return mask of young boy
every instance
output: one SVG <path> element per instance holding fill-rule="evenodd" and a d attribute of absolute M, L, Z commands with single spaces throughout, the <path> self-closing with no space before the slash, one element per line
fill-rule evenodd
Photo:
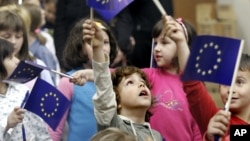
<path fill-rule="evenodd" d="M 200 128 L 204 134 L 204 140 L 209 141 L 213 141 L 216 134 L 222 137 L 222 141 L 229 141 L 228 127 L 231 127 L 228 125 L 246 125 L 250 123 L 250 86 L 250 56 L 246 54 L 242 54 L 241 60 L 239 68 L 234 86 L 232 98 L 230 105 L 229 112 L 224 111 L 217 108 L 214 102 L 206 90 L 204 86 L 201 82 L 197 81 L 189 82 L 185 82 L 184 85 L 188 95 L 187 95 L 190 105 L 190 109 Z M 220 93 L 222 100 L 224 104 L 227 102 L 228 96 L 230 92 L 230 86 L 220 85 Z"/>
<path fill-rule="evenodd" d="M 93 22 L 87 19 L 83 26 L 83 31 L 84 33 L 83 40 L 91 42 L 93 49 L 93 60 L 94 80 L 96 87 L 96 93 L 93 97 L 94 107 L 94 111 L 95 115 L 98 125 L 99 130 L 110 127 L 116 127 L 133 135 L 136 136 L 137 140 L 140 141 L 152 140 L 153 141 L 163 141 L 161 134 L 151 128 L 148 122 L 148 110 L 152 104 L 152 98 L 151 93 L 149 87 L 149 83 L 147 79 L 145 74 L 139 69 L 135 67 L 126 67 L 116 68 L 112 75 L 112 81 L 109 65 L 109 60 L 108 56 L 104 52 L 103 47 L 105 44 L 100 28 Z"/>

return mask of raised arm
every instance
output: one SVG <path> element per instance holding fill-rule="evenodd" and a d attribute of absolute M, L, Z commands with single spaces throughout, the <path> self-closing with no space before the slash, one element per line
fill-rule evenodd
<path fill-rule="evenodd" d="M 90 43 L 92 45 L 93 51 L 93 57 L 92 64 L 94 72 L 94 80 L 96 87 L 96 93 L 93 97 L 94 107 L 94 113 L 96 117 L 98 124 L 105 127 L 110 125 L 111 121 L 115 114 L 117 105 L 116 104 L 115 95 L 112 84 L 110 71 L 109 66 L 109 59 L 108 55 L 105 54 L 103 49 L 104 43 L 103 35 L 102 31 L 95 23 L 95 22 L 89 20 L 85 20 L 87 21 L 83 24 L 83 40 Z"/>

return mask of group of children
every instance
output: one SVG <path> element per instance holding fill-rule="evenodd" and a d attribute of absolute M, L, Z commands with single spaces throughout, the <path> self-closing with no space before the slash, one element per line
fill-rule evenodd
<path fill-rule="evenodd" d="M 118 50 L 116 41 L 108 25 L 104 22 L 97 19 L 82 19 L 75 24 L 70 33 L 63 54 L 63 59 L 67 74 L 72 75 L 72 79 L 62 77 L 58 83 L 57 87 L 71 102 L 71 106 L 65 114 L 56 130 L 49 129 L 47 125 L 36 115 L 23 109 L 20 106 L 26 92 L 29 91 L 28 84 L 16 84 L 0 82 L 0 108 L 3 109 L 0 113 L 0 140 L 22 140 L 22 127 L 24 124 L 28 139 L 39 140 L 43 141 L 47 140 L 60 141 L 66 124 L 68 124 L 67 140 L 93 140 L 91 141 L 101 140 L 118 139 L 144 141 L 161 141 L 165 140 L 170 141 L 213 141 L 215 135 L 223 138 L 223 141 L 229 141 L 228 130 L 229 125 L 236 124 L 249 124 L 250 95 L 250 56 L 246 54 L 242 55 L 241 61 L 234 87 L 232 101 L 230 105 L 230 112 L 217 108 L 202 82 L 196 81 L 182 82 L 180 78 L 184 70 L 190 53 L 189 48 L 193 36 L 190 36 L 189 27 L 180 20 L 176 20 L 171 17 L 163 16 L 163 18 L 156 23 L 152 31 L 152 38 L 154 39 L 153 57 L 156 67 L 140 69 L 132 66 L 126 66 L 114 68 L 109 68 L 116 56 Z M 1 80 L 6 79 L 16 67 L 20 60 L 31 60 L 35 61 L 40 60 L 29 53 L 28 31 L 36 33 L 33 28 L 27 28 L 27 19 L 26 22 L 20 7 L 0 8 L 0 38 L 0 44 L 1 72 L 0 76 Z M 229 86 L 220 85 L 220 93 L 224 104 L 227 100 L 229 91 Z M 53 83 L 53 80 L 48 80 L 40 74 L 42 78 Z M 47 72 L 46 76 L 51 74 Z"/>
<path fill-rule="evenodd" d="M 228 127 L 232 124 L 249 124 L 249 96 L 250 91 L 249 87 L 250 79 L 250 56 L 246 54 L 242 55 L 241 61 L 230 106 L 230 113 L 216 107 L 214 102 L 208 93 L 203 83 L 199 81 L 182 82 L 180 78 L 189 55 L 189 47 L 187 43 L 188 37 L 184 26 L 180 23 L 169 17 L 163 17 L 163 23 L 157 23 L 153 30 L 154 46 L 154 60 L 157 64 L 157 68 L 150 68 L 140 69 L 128 66 L 115 68 L 114 70 L 109 68 L 109 56 L 103 51 L 104 41 L 100 28 L 96 23 L 87 19 L 83 25 L 83 40 L 92 44 L 93 51 L 92 64 L 93 70 L 81 70 L 74 73 L 71 82 L 81 85 L 88 81 L 94 80 L 96 88 L 96 93 L 93 97 L 94 107 L 94 112 L 97 122 L 99 130 L 109 127 L 115 127 L 127 132 L 135 136 L 137 140 L 179 140 L 202 140 L 213 141 L 216 136 L 222 137 L 222 141 L 229 141 Z M 229 86 L 219 85 L 222 101 L 226 103 L 229 92 Z"/>

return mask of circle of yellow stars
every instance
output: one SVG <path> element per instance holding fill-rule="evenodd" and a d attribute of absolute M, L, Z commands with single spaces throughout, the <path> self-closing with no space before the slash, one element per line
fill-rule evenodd
<path fill-rule="evenodd" d="M 219 65 L 219 62 L 220 64 L 222 60 L 221 57 L 222 52 L 219 48 L 219 45 L 215 44 L 212 42 L 208 43 L 204 44 L 204 45 L 199 51 L 199 55 L 196 56 L 196 62 L 195 66 L 197 73 L 203 75 L 201 76 L 210 75 L 214 72 L 212 71 L 214 71 L 218 69 Z M 202 56 L 202 53 L 206 51 L 206 49 L 209 49 L 207 48 L 211 48 L 215 50 L 216 50 L 216 63 L 212 66 L 213 67 L 206 70 L 201 68 L 201 64 L 200 60 Z M 202 63 L 206 63 L 204 62 L 202 62 Z"/>
<path fill-rule="evenodd" d="M 32 77 L 36 74 L 34 74 L 34 70 L 30 68 L 23 68 L 23 69 L 17 72 L 18 73 L 14 75 L 13 78 L 14 80 L 16 78 L 23 73 L 27 71 L 27 73 L 28 71 L 30 75 L 29 75 L 28 79 L 34 78 Z"/>
<path fill-rule="evenodd" d="M 46 93 L 45 96 L 41 98 L 40 106 L 41 110 L 41 111 L 44 115 L 44 116 L 49 118 L 55 115 L 55 113 L 59 110 L 57 109 L 59 106 L 59 97 L 57 97 L 57 96 L 54 92 L 54 95 L 51 91 L 50 93 Z M 50 98 L 48 97 L 53 97 L 54 98 L 56 102 L 55 103 L 55 107 L 53 111 L 49 113 L 47 112 L 46 111 L 44 107 L 44 104 L 47 98 Z"/>

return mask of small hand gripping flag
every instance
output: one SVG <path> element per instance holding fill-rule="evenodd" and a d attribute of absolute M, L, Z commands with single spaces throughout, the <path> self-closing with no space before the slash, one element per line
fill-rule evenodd
<path fill-rule="evenodd" d="M 234 71 L 237 60 L 239 51 L 243 44 L 243 40 L 217 36 L 201 35 L 203 36 L 197 36 L 192 45 L 190 57 L 189 58 L 185 69 L 182 78 L 182 80 L 186 81 L 187 80 L 197 80 L 206 81 L 227 85 L 231 85 L 232 79 L 233 79 Z"/>
<path fill-rule="evenodd" d="M 53 130 L 55 130 L 60 122 L 64 114 L 68 108 L 70 104 L 70 101 L 58 90 L 56 88 L 45 81 L 39 78 L 38 78 L 34 86 L 26 103 L 24 108 L 36 114 L 42 118 Z"/>

